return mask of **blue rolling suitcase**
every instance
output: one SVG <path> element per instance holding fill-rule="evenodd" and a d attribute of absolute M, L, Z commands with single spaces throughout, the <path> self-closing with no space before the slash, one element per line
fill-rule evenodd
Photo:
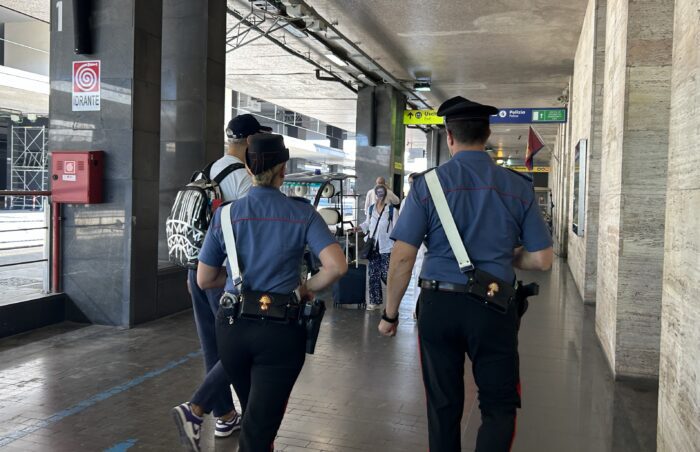
<path fill-rule="evenodd" d="M 356 305 L 360 309 L 364 309 L 366 305 L 365 290 L 366 292 L 366 279 L 367 269 L 366 265 L 358 263 L 356 258 L 354 264 L 350 264 L 347 272 L 339 281 L 334 284 L 332 289 L 334 306 L 352 304 Z M 348 250 L 349 237 L 346 234 L 346 259 L 349 259 Z M 357 251 L 357 234 L 355 234 L 355 248 Z"/>

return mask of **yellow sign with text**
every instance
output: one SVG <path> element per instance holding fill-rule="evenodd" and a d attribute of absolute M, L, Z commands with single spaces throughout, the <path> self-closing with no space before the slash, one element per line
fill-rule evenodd
<path fill-rule="evenodd" d="M 520 172 L 527 173 L 549 173 L 550 171 L 550 167 L 542 166 L 534 166 L 532 170 L 529 170 L 527 167 L 523 166 L 510 166 L 509 169 Z"/>
<path fill-rule="evenodd" d="M 436 110 L 428 109 L 422 110 L 405 110 L 404 112 L 403 121 L 404 125 L 424 125 L 443 124 L 443 117 L 437 116 Z"/>

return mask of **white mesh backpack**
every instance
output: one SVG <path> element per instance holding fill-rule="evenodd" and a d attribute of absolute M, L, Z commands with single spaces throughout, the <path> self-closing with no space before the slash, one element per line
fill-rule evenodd
<path fill-rule="evenodd" d="M 223 201 L 222 193 L 219 185 L 223 179 L 235 170 L 245 168 L 244 164 L 238 163 L 229 165 L 214 178 L 209 177 L 213 162 L 203 170 L 195 172 L 190 181 L 185 187 L 178 191 L 169 216 L 166 221 L 166 232 L 169 260 L 180 266 L 192 269 L 196 268 L 199 254 L 207 231 L 216 209 Z"/>

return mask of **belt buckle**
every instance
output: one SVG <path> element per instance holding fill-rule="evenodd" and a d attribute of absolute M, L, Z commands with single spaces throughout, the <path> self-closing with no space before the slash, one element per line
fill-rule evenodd
<path fill-rule="evenodd" d="M 429 282 L 430 286 L 430 290 L 437 291 L 439 288 L 439 282 L 435 280 L 430 280 Z"/>

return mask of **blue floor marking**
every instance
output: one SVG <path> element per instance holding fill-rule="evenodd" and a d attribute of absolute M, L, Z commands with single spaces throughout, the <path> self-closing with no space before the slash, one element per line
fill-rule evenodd
<path fill-rule="evenodd" d="M 117 395 L 165 372 L 181 365 L 193 358 L 201 355 L 203 351 L 199 350 L 188 354 L 178 360 L 172 361 L 159 369 L 148 372 L 125 383 L 111 388 L 103 392 L 99 393 L 72 406 L 56 413 L 34 424 L 7 434 L 0 438 L 0 447 L 8 445 L 17 440 L 48 426 L 60 421 L 65 418 L 81 412 L 90 407 L 113 396 Z"/>
<path fill-rule="evenodd" d="M 137 441 L 137 439 L 129 439 L 127 440 L 119 443 L 105 450 L 104 452 L 124 452 L 133 446 Z"/>

